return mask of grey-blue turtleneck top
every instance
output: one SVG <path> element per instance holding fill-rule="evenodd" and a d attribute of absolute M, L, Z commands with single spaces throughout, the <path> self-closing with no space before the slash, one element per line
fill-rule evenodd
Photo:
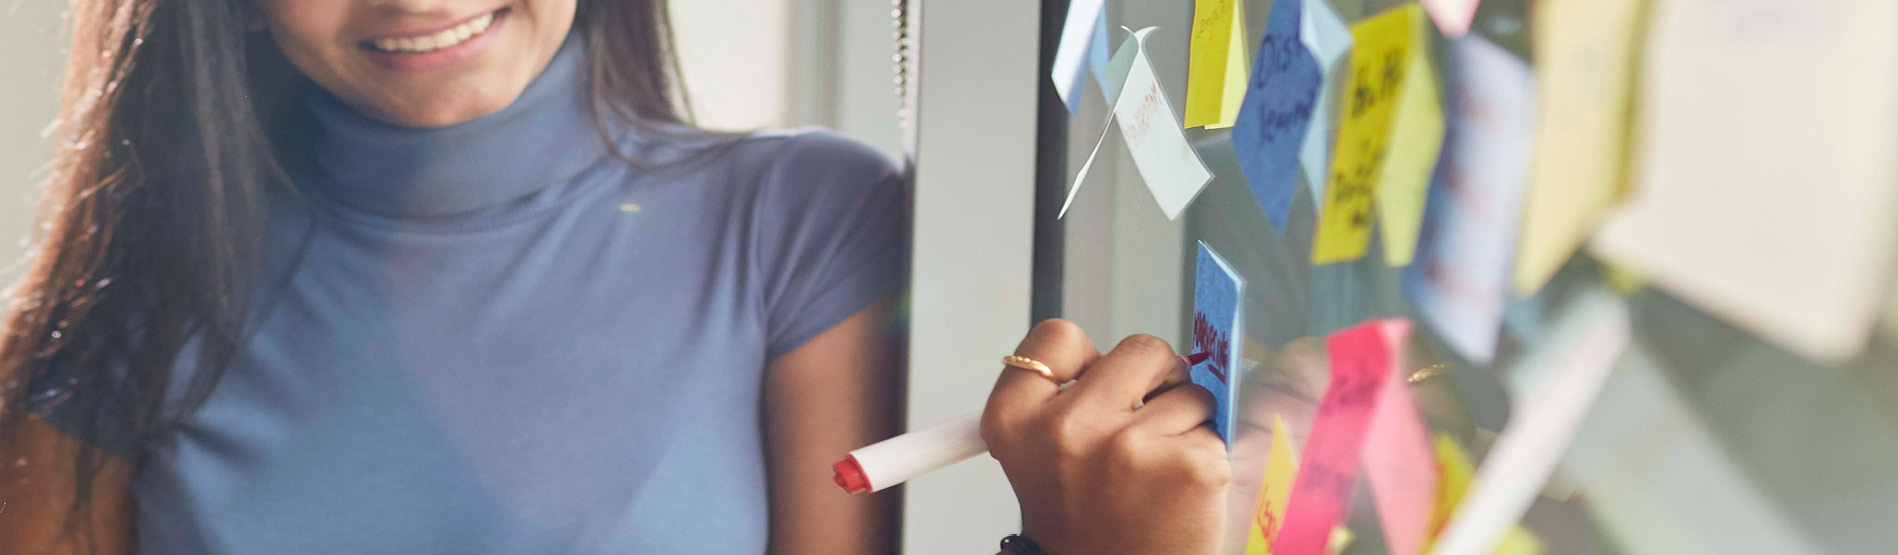
<path fill-rule="evenodd" d="M 265 249 L 271 261 L 299 260 L 282 285 L 258 288 L 276 296 L 213 395 L 176 436 L 152 448 L 134 483 L 140 554 L 762 554 L 768 525 L 761 382 L 766 364 L 901 287 L 905 267 L 907 194 L 892 161 L 864 146 L 823 131 L 754 134 L 716 150 L 703 162 L 680 161 L 706 142 L 620 128 L 622 151 L 650 168 L 632 166 L 607 151 L 583 100 L 584 54 L 572 41 L 510 107 L 461 125 L 431 130 L 403 129 L 364 117 L 321 92 L 310 96 L 307 157 L 291 169 L 305 199 L 275 198 Z M 180 368 L 194 365 L 188 348 Z"/>

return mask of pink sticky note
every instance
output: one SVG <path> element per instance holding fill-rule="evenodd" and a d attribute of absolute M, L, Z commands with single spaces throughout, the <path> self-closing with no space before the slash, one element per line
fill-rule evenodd
<path fill-rule="evenodd" d="M 1364 450 L 1364 465 L 1374 502 L 1392 555 L 1416 555 L 1421 553 L 1428 537 L 1439 477 L 1439 471 L 1432 448 L 1405 379 L 1397 372 L 1385 377 Z M 1404 337 L 1394 337 L 1392 352 L 1401 354 Z"/>
<path fill-rule="evenodd" d="M 1458 38 L 1468 33 L 1480 0 L 1422 0 L 1422 4 L 1428 14 L 1439 29 L 1447 38 Z"/>
<path fill-rule="evenodd" d="M 1320 555 L 1326 553 L 1333 528 L 1344 519 L 1380 394 L 1389 378 L 1395 374 L 1397 361 L 1390 337 L 1408 335 L 1409 323 L 1396 320 L 1374 320 L 1333 334 L 1327 339 L 1332 378 L 1316 414 L 1287 507 L 1286 519 L 1271 552 L 1277 555 Z"/>

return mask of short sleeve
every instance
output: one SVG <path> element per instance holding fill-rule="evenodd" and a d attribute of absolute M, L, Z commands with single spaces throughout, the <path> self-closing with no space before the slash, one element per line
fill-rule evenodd
<path fill-rule="evenodd" d="M 123 408 L 129 401 L 117 383 L 123 372 L 110 372 L 111 381 L 99 376 L 92 377 L 92 383 L 82 385 L 68 370 L 56 368 L 30 383 L 26 411 L 65 434 L 83 441 L 95 448 L 123 458 L 131 458 L 138 451 L 138 441 L 131 424 L 125 420 Z"/>
<path fill-rule="evenodd" d="M 775 360 L 879 300 L 902 290 L 907 281 L 910 210 L 908 181 L 895 163 L 875 149 L 829 132 L 815 131 L 792 135 L 760 178 L 756 224 L 753 229 L 764 276 L 761 298 L 767 334 L 767 357 Z"/>

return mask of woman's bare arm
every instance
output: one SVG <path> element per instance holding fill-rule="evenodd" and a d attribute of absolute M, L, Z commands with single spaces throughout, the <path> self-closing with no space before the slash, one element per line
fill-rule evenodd
<path fill-rule="evenodd" d="M 864 555 L 896 552 L 896 497 L 889 492 L 871 495 L 849 495 L 832 483 L 830 465 L 850 450 L 899 433 L 899 356 L 891 341 L 896 301 L 888 298 L 869 307 L 771 363 L 764 381 L 770 488 L 770 553 L 774 555 Z"/>
<path fill-rule="evenodd" d="M 121 555 L 133 553 L 133 507 L 130 496 L 131 464 L 117 458 L 109 458 L 95 483 L 90 508 L 92 535 L 97 550 L 88 551 L 66 529 L 73 493 L 73 471 L 70 452 L 72 439 L 41 420 L 29 417 L 16 429 L 19 434 L 5 460 L 0 462 L 0 553 L 30 555 Z"/>

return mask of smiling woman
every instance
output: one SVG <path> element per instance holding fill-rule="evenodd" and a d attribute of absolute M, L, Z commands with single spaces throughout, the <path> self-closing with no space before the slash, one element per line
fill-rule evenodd
<path fill-rule="evenodd" d="M 415 3 L 315 2 L 268 0 L 256 3 L 260 19 L 284 54 L 304 75 L 358 111 L 385 121 L 412 127 L 441 127 L 495 111 L 510 104 L 552 59 L 575 22 L 576 1 L 504 1 Z"/>
<path fill-rule="evenodd" d="M 84 551 L 158 553 L 882 553 L 891 547 L 892 499 L 843 497 L 821 478 L 835 454 L 890 434 L 896 420 L 893 305 L 903 285 L 907 198 L 899 170 L 872 149 L 821 131 L 714 134 L 690 128 L 675 108 L 665 5 L 657 0 L 73 0 L 71 47 L 55 168 L 42 213 L 46 226 L 0 347 L 5 395 L 0 454 L 25 464 L 0 465 L 0 553 Z"/>

